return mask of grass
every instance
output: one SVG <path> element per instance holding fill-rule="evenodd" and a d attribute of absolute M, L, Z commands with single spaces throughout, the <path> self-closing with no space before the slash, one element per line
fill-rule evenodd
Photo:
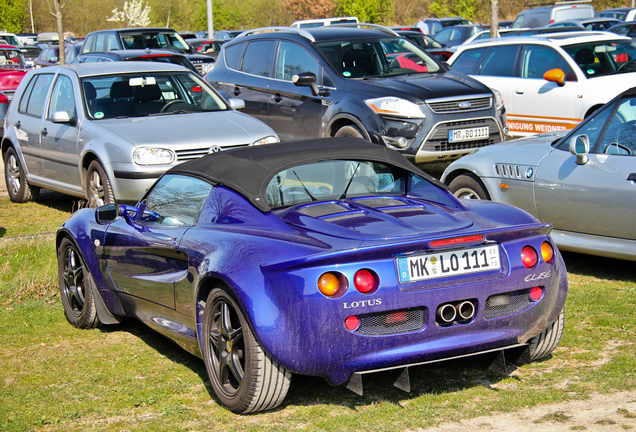
<path fill-rule="evenodd" d="M 321 378 L 294 376 L 289 394 L 281 407 L 271 412 L 238 417 L 219 406 L 212 395 L 203 362 L 132 319 L 120 325 L 79 331 L 66 322 L 57 290 L 57 264 L 51 237 L 6 238 L 55 231 L 74 207 L 71 201 L 15 205 L 0 197 L 0 264 L 0 430 L 7 431 L 122 431 L 284 430 L 331 431 L 402 431 L 436 425 L 449 419 L 458 420 L 500 412 L 513 412 L 527 407 L 589 397 L 592 393 L 612 393 L 636 388 L 636 277 L 629 262 L 565 253 L 569 274 L 570 289 L 566 309 L 566 327 L 560 346 L 549 359 L 522 366 L 508 377 L 488 371 L 489 358 L 483 357 L 411 368 L 411 393 L 407 394 L 386 384 L 381 376 L 365 377 L 365 395 L 360 397 L 342 387 L 331 387 Z M 542 419 L 546 422 L 563 422 L 567 418 L 559 411 Z M 621 413 L 626 419 L 634 413 Z"/>

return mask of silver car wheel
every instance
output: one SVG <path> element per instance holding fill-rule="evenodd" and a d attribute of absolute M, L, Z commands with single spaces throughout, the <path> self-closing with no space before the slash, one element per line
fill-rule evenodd
<path fill-rule="evenodd" d="M 6 176 L 7 184 L 9 190 L 13 195 L 17 195 L 20 191 L 21 182 L 20 181 L 21 171 L 17 159 L 15 155 L 11 153 L 8 155 Z"/>
<path fill-rule="evenodd" d="M 474 199 L 479 200 L 481 199 L 477 193 L 473 190 L 469 188 L 461 188 L 454 192 L 454 194 L 457 198 L 468 199 Z"/>

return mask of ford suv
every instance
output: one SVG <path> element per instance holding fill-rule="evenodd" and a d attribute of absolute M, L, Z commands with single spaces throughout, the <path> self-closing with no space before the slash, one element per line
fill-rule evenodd
<path fill-rule="evenodd" d="M 365 25 L 363 29 L 354 24 L 302 29 L 283 27 L 251 30 L 224 44 L 214 69 L 206 75 L 206 80 L 227 97 L 239 97 L 245 101 L 245 112 L 269 124 L 283 141 L 313 137 L 354 136 L 393 148 L 418 163 L 451 159 L 504 139 L 505 111 L 501 97 L 486 86 L 461 73 L 450 71 L 413 43 L 386 27 Z"/>

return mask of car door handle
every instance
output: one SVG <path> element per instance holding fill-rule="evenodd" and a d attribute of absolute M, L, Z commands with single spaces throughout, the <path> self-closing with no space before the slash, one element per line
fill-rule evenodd
<path fill-rule="evenodd" d="M 48 132 L 46 128 L 45 128 L 41 130 L 40 134 L 43 136 L 47 136 L 48 134 Z"/>
<path fill-rule="evenodd" d="M 241 92 L 239 87 L 235 87 L 233 91 L 234 95 L 237 96 L 241 93 Z"/>
<path fill-rule="evenodd" d="M 627 180 L 629 181 L 636 182 L 636 173 L 632 173 L 628 175 Z"/>
<path fill-rule="evenodd" d="M 14 124 L 14 126 L 18 129 L 22 128 L 21 127 L 21 123 L 20 121 L 16 121 Z"/>
<path fill-rule="evenodd" d="M 518 94 L 524 94 L 525 92 L 524 90 L 520 89 L 515 89 L 515 93 Z"/>
<path fill-rule="evenodd" d="M 276 103 L 281 102 L 283 98 L 282 97 L 280 94 L 275 94 L 277 95 L 273 95 L 272 98 Z"/>

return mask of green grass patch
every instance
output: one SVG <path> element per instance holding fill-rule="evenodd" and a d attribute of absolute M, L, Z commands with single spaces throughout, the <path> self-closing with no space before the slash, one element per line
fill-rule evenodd
<path fill-rule="evenodd" d="M 514 412 L 527 407 L 586 398 L 595 393 L 612 393 L 636 388 L 636 282 L 631 263 L 573 254 L 565 254 L 570 287 L 566 309 L 565 332 L 559 347 L 548 359 L 522 366 L 508 377 L 487 370 L 491 358 L 484 356 L 411 368 L 411 393 L 405 393 L 390 386 L 382 375 L 364 376 L 364 395 L 360 397 L 342 387 L 332 387 L 321 378 L 294 376 L 289 394 L 281 407 L 270 412 L 244 416 L 234 415 L 218 405 L 211 391 L 203 362 L 134 320 L 93 330 L 78 330 L 66 322 L 57 290 L 57 263 L 52 239 L 26 237 L 0 243 L 0 398 L 0 430 L 7 431 L 122 431 L 182 431 L 205 430 L 244 431 L 405 431 L 501 412 Z M 71 212 L 59 214 L 49 206 L 35 202 L 34 211 L 52 214 L 61 221 L 37 224 L 38 232 L 53 231 Z M 13 234 L 19 232 L 17 221 L 7 219 L 5 201 L 0 201 L 0 224 Z M 566 414 L 557 411 L 541 419 L 546 422 L 569 422 Z M 634 418 L 635 413 L 624 410 L 617 413 L 626 419 Z"/>

